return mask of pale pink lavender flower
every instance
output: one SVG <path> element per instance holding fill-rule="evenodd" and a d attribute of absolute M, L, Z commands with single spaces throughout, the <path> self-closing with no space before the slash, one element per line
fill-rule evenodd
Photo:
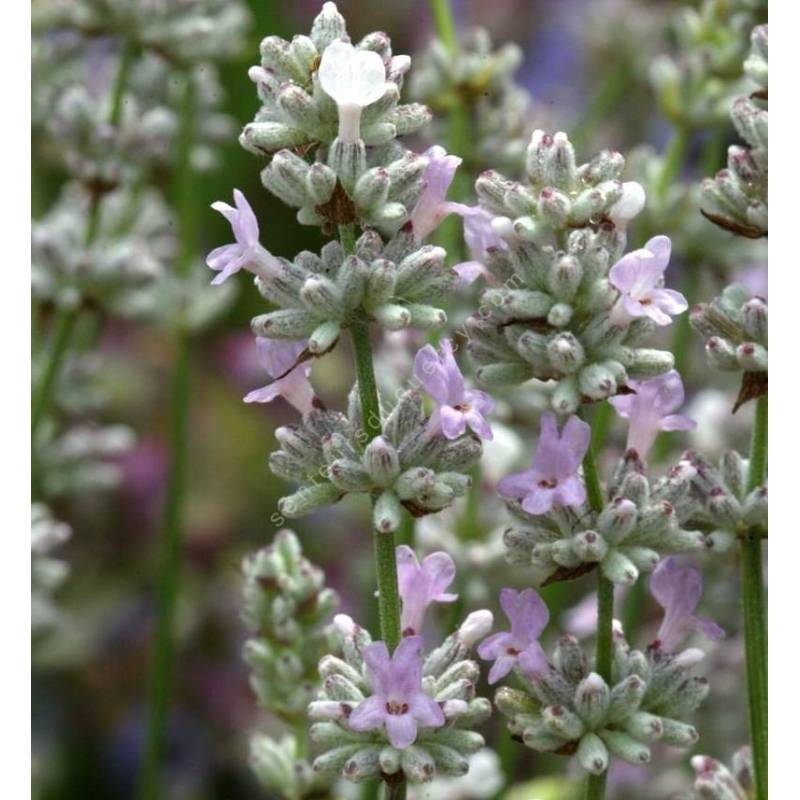
<path fill-rule="evenodd" d="M 644 248 L 633 251 L 623 256 L 611 269 L 609 275 L 611 284 L 620 291 L 621 296 L 611 311 L 612 321 L 618 324 L 623 324 L 634 318 L 647 317 L 662 327 L 671 323 L 671 317 L 686 311 L 688 304 L 684 296 L 677 291 L 663 288 L 663 275 L 670 259 L 671 247 L 670 239 L 665 236 L 656 236 L 648 241 Z"/>
<path fill-rule="evenodd" d="M 554 507 L 580 505 L 586 498 L 585 487 L 577 472 L 590 444 L 590 426 L 574 415 L 569 417 L 560 435 L 557 427 L 555 415 L 551 412 L 546 412 L 542 415 L 539 441 L 530 470 L 506 476 L 497 486 L 498 492 L 505 498 L 520 500 L 524 511 L 536 515 L 545 514 Z"/>
<path fill-rule="evenodd" d="M 710 619 L 693 615 L 702 595 L 702 575 L 699 569 L 674 557 L 668 557 L 660 562 L 653 572 L 650 581 L 650 590 L 655 599 L 664 610 L 664 617 L 657 636 L 657 642 L 665 651 L 674 652 L 690 631 L 698 631 L 710 639 L 717 640 L 725 636 L 723 629 Z"/>
<path fill-rule="evenodd" d="M 235 209 L 224 202 L 214 202 L 211 207 L 225 216 L 231 225 L 236 242 L 218 247 L 211 251 L 206 258 L 207 266 L 220 273 L 212 280 L 212 285 L 221 284 L 231 276 L 244 269 L 267 281 L 279 274 L 281 269 L 280 262 L 259 243 L 259 229 L 256 217 L 251 207 L 241 191 L 234 189 Z"/>
<path fill-rule="evenodd" d="M 651 379 L 641 381 L 629 380 L 627 384 L 636 394 L 618 395 L 609 399 L 620 416 L 628 420 L 629 425 L 627 447 L 635 449 L 642 459 L 646 459 L 659 431 L 693 430 L 696 426 L 696 422 L 687 416 L 671 413 L 679 408 L 684 402 L 684 389 L 680 375 L 675 369 Z"/>
<path fill-rule="evenodd" d="M 608 216 L 617 228 L 624 230 L 630 221 L 642 211 L 646 203 L 646 196 L 644 188 L 639 183 L 633 181 L 622 183 L 622 197 L 609 209 Z"/>
<path fill-rule="evenodd" d="M 489 212 L 478 206 L 470 206 L 462 204 L 451 203 L 451 210 L 460 215 L 463 220 L 463 231 L 464 239 L 470 253 L 471 259 L 454 265 L 453 269 L 465 284 L 470 284 L 482 275 L 488 278 L 490 274 L 484 264 L 489 248 L 507 249 L 507 245 L 503 239 L 497 234 L 492 226 L 493 217 Z"/>
<path fill-rule="evenodd" d="M 443 147 L 435 145 L 424 152 L 423 156 L 428 160 L 424 179 L 424 189 L 411 214 L 410 220 L 415 238 L 420 242 L 433 232 L 440 225 L 444 218 L 454 211 L 456 204 L 446 201 L 447 192 L 452 182 L 457 168 L 462 163 L 462 159 L 456 156 L 447 154 Z"/>
<path fill-rule="evenodd" d="M 298 364 L 297 359 L 306 347 L 307 340 L 275 340 L 257 337 L 256 342 L 257 354 L 262 365 L 273 381 L 265 386 L 250 392 L 244 397 L 244 402 L 249 403 L 255 402 L 264 403 L 270 402 L 281 396 L 303 415 L 312 409 L 315 395 L 309 379 L 312 364 L 308 361 Z"/>
<path fill-rule="evenodd" d="M 492 430 L 485 417 L 495 408 L 495 402 L 491 396 L 480 390 L 466 389 L 463 376 L 454 358 L 451 340 L 445 339 L 440 344 L 441 356 L 432 345 L 426 345 L 416 353 L 413 373 L 438 405 L 431 417 L 430 424 L 433 430 L 440 430 L 447 439 L 455 439 L 462 435 L 468 426 L 482 440 L 492 440 Z"/>
<path fill-rule="evenodd" d="M 420 636 L 411 636 L 401 640 L 391 657 L 384 642 L 375 642 L 365 648 L 363 654 L 367 670 L 367 679 L 374 693 L 353 710 L 349 718 L 349 726 L 355 731 L 362 732 L 384 728 L 391 745 L 398 749 L 406 749 L 416 740 L 418 727 L 438 728 L 445 724 L 445 715 L 435 700 L 423 691 L 421 658 L 422 640 Z"/>
<path fill-rule="evenodd" d="M 533 676 L 547 669 L 547 658 L 538 640 L 549 620 L 549 612 L 545 603 L 534 589 L 528 589 L 518 592 L 509 588 L 503 588 L 500 593 L 500 604 L 511 624 L 511 631 L 492 634 L 480 644 L 476 651 L 482 659 L 495 661 L 487 678 L 492 685 L 505 676 L 516 666 L 526 675 Z"/>
<path fill-rule="evenodd" d="M 405 544 L 396 548 L 396 554 L 399 592 L 402 600 L 401 628 L 403 636 L 421 634 L 426 608 L 433 602 L 454 602 L 459 595 L 445 591 L 455 578 L 455 565 L 451 556 L 444 552 L 437 552 L 427 555 L 420 564 L 414 551 Z"/>
<path fill-rule="evenodd" d="M 386 90 L 386 72 L 384 63 L 380 55 L 375 51 L 355 48 L 352 44 L 337 39 L 327 46 L 323 52 L 318 71 L 320 86 L 337 104 L 339 120 L 338 137 L 345 143 L 354 145 L 360 138 L 360 121 L 363 108 L 380 99 Z"/>

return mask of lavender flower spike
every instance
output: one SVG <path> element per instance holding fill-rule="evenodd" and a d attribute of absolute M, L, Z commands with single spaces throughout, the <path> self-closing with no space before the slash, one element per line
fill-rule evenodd
<path fill-rule="evenodd" d="M 619 415 L 628 420 L 629 426 L 627 447 L 635 449 L 641 458 L 645 459 L 659 431 L 691 430 L 696 427 L 696 422 L 687 416 L 672 414 L 684 402 L 684 390 L 680 374 L 675 369 L 651 379 L 641 381 L 629 380 L 627 384 L 636 394 L 618 395 L 609 399 Z"/>
<path fill-rule="evenodd" d="M 219 285 L 243 268 L 266 281 L 275 277 L 281 270 L 280 262 L 259 243 L 259 228 L 255 214 L 241 191 L 235 188 L 233 194 L 236 207 L 234 208 L 223 202 L 212 203 L 211 208 L 221 213 L 231 223 L 236 243 L 215 248 L 207 255 L 206 262 L 211 269 L 221 273 L 212 280 L 212 285 Z"/>
<path fill-rule="evenodd" d="M 345 144 L 355 144 L 360 138 L 360 121 L 363 108 L 381 98 L 386 90 L 386 70 L 381 56 L 375 51 L 355 48 L 352 44 L 339 40 L 330 43 L 323 52 L 318 72 L 320 86 L 337 104 L 339 120 L 338 136 Z"/>
<path fill-rule="evenodd" d="M 306 347 L 307 340 L 275 340 L 257 337 L 256 346 L 259 360 L 270 377 L 274 379 L 270 384 L 250 392 L 244 398 L 245 403 L 257 402 L 262 403 L 270 402 L 278 397 L 282 397 L 303 415 L 312 409 L 315 394 L 308 379 L 311 369 L 311 362 L 296 364 L 297 359 Z"/>
<path fill-rule="evenodd" d="M 668 557 L 660 562 L 652 574 L 650 581 L 650 590 L 654 597 L 664 610 L 664 617 L 658 632 L 657 642 L 665 651 L 674 652 L 688 633 L 696 629 L 710 639 L 717 640 L 724 637 L 724 631 L 711 619 L 693 616 L 702 594 L 702 575 L 699 569 L 674 557 Z"/>
<path fill-rule="evenodd" d="M 549 612 L 543 600 L 534 589 L 527 589 L 521 592 L 505 587 L 500 593 L 500 604 L 511 624 L 511 631 L 492 634 L 480 644 L 477 651 L 482 659 L 495 661 L 487 678 L 492 685 L 509 673 L 514 666 L 519 666 L 523 673 L 534 676 L 547 668 L 547 659 L 538 640 L 549 620 Z"/>
<path fill-rule="evenodd" d="M 618 324 L 624 324 L 632 318 L 647 317 L 659 325 L 663 326 L 671 324 L 671 317 L 683 312 L 689 307 L 685 297 L 677 291 L 662 288 L 664 272 L 668 264 L 671 252 L 671 240 L 665 236 L 656 236 L 648 241 L 644 248 L 633 251 L 622 257 L 611 269 L 609 275 L 610 283 L 621 292 L 621 296 L 612 310 L 612 321 Z"/>
<path fill-rule="evenodd" d="M 349 726 L 355 731 L 361 732 L 383 728 L 392 746 L 398 749 L 405 749 L 415 742 L 418 726 L 436 728 L 444 725 L 445 717 L 441 708 L 422 688 L 422 669 L 421 660 L 422 640 L 420 636 L 403 638 L 390 658 L 385 642 L 375 642 L 364 649 L 363 655 L 367 670 L 367 679 L 374 693 L 355 708 L 349 717 Z"/>
<path fill-rule="evenodd" d="M 431 602 L 454 602 L 458 595 L 444 591 L 452 582 L 455 576 L 455 565 L 451 556 L 444 552 L 437 552 L 427 555 L 420 564 L 413 550 L 406 545 L 400 545 L 396 550 L 399 591 L 402 601 L 401 629 L 403 637 L 421 634 L 425 611 Z"/>
<path fill-rule="evenodd" d="M 590 426 L 574 415 L 569 417 L 560 435 L 557 428 L 555 414 L 546 411 L 542 416 L 539 442 L 530 469 L 525 471 L 507 476 L 496 487 L 501 496 L 510 499 L 521 500 L 523 510 L 534 515 L 545 514 L 554 507 L 580 505 L 586 498 L 585 486 L 578 474 L 578 469 L 588 448 L 590 439 Z"/>
<path fill-rule="evenodd" d="M 455 204 L 446 202 L 446 195 L 457 168 L 462 163 L 462 159 L 456 156 L 447 154 L 443 147 L 436 144 L 424 152 L 423 156 L 428 160 L 424 180 L 424 189 L 410 216 L 414 235 L 417 241 L 422 241 L 439 226 L 443 219 L 455 210 Z"/>
<path fill-rule="evenodd" d="M 432 415 L 430 423 L 433 429 L 440 429 L 446 438 L 453 440 L 464 434 L 467 426 L 482 440 L 491 440 L 493 435 L 486 417 L 496 406 L 493 398 L 481 390 L 466 390 L 463 376 L 453 356 L 452 342 L 448 339 L 441 341 L 441 357 L 432 346 L 427 345 L 420 349 L 415 356 L 414 373 L 417 379 L 436 402 L 438 407 Z"/>

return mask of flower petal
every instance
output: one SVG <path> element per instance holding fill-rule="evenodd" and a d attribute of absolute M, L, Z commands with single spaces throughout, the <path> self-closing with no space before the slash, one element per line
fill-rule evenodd
<path fill-rule="evenodd" d="M 393 747 L 401 750 L 407 748 L 416 740 L 417 734 L 417 724 L 413 716 L 409 713 L 403 714 L 385 714 L 385 727 L 387 736 Z"/>
<path fill-rule="evenodd" d="M 377 695 L 372 695 L 360 703 L 352 712 L 348 720 L 348 724 L 351 729 L 359 732 L 377 729 L 383 725 L 386 714 L 385 709 L 385 702 L 384 698 Z"/>
<path fill-rule="evenodd" d="M 441 425 L 442 432 L 447 439 L 453 440 L 463 435 L 466 429 L 466 415 L 462 412 L 455 409 L 448 405 L 442 405 L 439 410 L 440 411 Z"/>

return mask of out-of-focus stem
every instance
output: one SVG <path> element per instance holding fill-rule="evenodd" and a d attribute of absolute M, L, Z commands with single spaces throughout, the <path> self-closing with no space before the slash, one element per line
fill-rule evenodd
<path fill-rule="evenodd" d="M 750 529 L 740 539 L 741 576 L 750 733 L 754 770 L 755 800 L 767 800 L 768 784 L 768 657 L 766 600 L 763 578 L 762 549 L 762 538 L 759 531 Z M 768 404 L 766 395 L 756 400 L 756 411 L 752 436 L 748 483 L 748 493 L 759 486 L 765 481 L 767 461 Z"/>
<path fill-rule="evenodd" d="M 170 467 L 161 533 L 159 541 L 158 598 L 155 638 L 152 651 L 148 689 L 149 715 L 138 790 L 141 800 L 156 800 L 161 796 L 160 777 L 172 683 L 174 655 L 174 617 L 180 582 L 180 557 L 184 531 L 185 498 L 188 481 L 188 437 L 190 413 L 190 378 L 191 346 L 190 337 L 183 320 L 178 318 L 173 339 L 174 356 L 170 392 Z M 178 209 L 180 247 L 176 272 L 183 278 L 188 275 L 196 245 L 195 197 L 190 159 L 195 121 L 195 92 L 192 77 L 188 72 L 185 76 L 184 95 L 175 174 L 175 196 Z"/>
<path fill-rule="evenodd" d="M 447 48 L 451 53 L 455 53 L 457 46 L 457 37 L 453 15 L 449 0 L 430 0 L 430 6 L 437 34 Z"/>
<path fill-rule="evenodd" d="M 670 186 L 680 174 L 690 139 L 690 131 L 682 126 L 676 128 L 664 154 L 662 168 L 655 185 L 655 193 L 658 200 L 663 201 Z"/>
<path fill-rule="evenodd" d="M 598 571 L 598 604 L 595 671 L 609 684 L 611 679 L 611 668 L 612 656 L 614 599 L 613 584 Z M 593 510 L 599 513 L 604 505 L 603 496 L 593 448 L 591 443 L 583 460 L 583 468 L 588 500 Z M 606 773 L 599 775 L 589 775 L 587 779 L 585 798 L 589 800 L 602 800 L 605 796 Z"/>

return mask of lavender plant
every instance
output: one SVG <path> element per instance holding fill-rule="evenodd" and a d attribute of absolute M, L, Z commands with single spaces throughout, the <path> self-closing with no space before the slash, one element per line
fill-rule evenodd
<path fill-rule="evenodd" d="M 493 684 L 513 672 L 523 688 L 502 687 L 494 698 L 513 738 L 534 750 L 573 757 L 586 773 L 586 800 L 604 798 L 611 759 L 648 764 L 653 743 L 690 749 L 700 736 L 688 719 L 711 691 L 707 679 L 693 674 L 704 652 L 682 644 L 692 631 L 719 640 L 722 628 L 697 614 L 703 577 L 686 555 L 723 555 L 736 537 L 757 548 L 766 529 L 765 410 L 758 418 L 750 462 L 726 452 L 717 470 L 692 451 L 660 473 L 653 449 L 660 431 L 691 431 L 695 422 L 680 413 L 684 386 L 671 351 L 649 346 L 689 305 L 683 295 L 664 284 L 673 246 L 670 237 L 653 231 L 640 248 L 628 250 L 628 230 L 648 200 L 643 184 L 624 179 L 625 158 L 608 149 L 580 166 L 567 134 L 535 130 L 524 153 L 521 181 L 488 169 L 476 180 L 476 206 L 446 200 L 462 155 L 436 145 L 418 155 L 402 141 L 430 121 L 428 108 L 400 102 L 410 58 L 394 55 L 387 34 L 370 33 L 354 45 L 334 3 L 325 3 L 308 36 L 263 39 L 260 64 L 249 70 L 262 106 L 240 135 L 241 146 L 268 160 L 261 174 L 263 187 L 297 211 L 297 221 L 336 238 L 316 253 L 304 251 L 289 261 L 262 247 L 258 219 L 240 191 L 234 190 L 235 206 L 213 204 L 231 224 L 235 241 L 208 254 L 217 285 L 244 269 L 271 308 L 251 321 L 259 356 L 271 382 L 245 396 L 247 402 L 289 401 L 301 419 L 276 431 L 279 448 L 268 460 L 274 474 L 298 487 L 279 501 L 277 519 L 300 517 L 357 493 L 371 499 L 380 640 L 346 615 L 336 616 L 330 643 L 317 613 L 322 576 L 301 559 L 295 537 L 279 533 L 274 545 L 247 562 L 245 621 L 261 635 L 247 649 L 259 700 L 296 729 L 279 741 L 259 736 L 253 743 L 253 766 L 265 786 L 287 798 L 312 796 L 338 776 L 355 783 L 383 780 L 389 798 L 403 797 L 406 785 L 468 772 L 468 757 L 485 746 L 478 728 L 491 713 L 488 700 L 476 696 L 480 670 L 470 651 L 493 663 L 488 678 Z M 535 589 L 503 589 L 499 598 L 511 630 L 490 635 L 491 613 L 477 610 L 433 649 L 425 646 L 423 620 L 431 603 L 453 603 L 454 560 L 438 549 L 420 561 L 413 548 L 393 542 L 406 518 L 438 514 L 472 491 L 471 472 L 495 434 L 488 420 L 497 399 L 467 384 L 451 338 L 417 350 L 413 385 L 390 399 L 378 394 L 373 363 L 372 332 L 440 329 L 448 323 L 444 306 L 458 283 L 481 277 L 487 286 L 464 329 L 479 384 L 494 391 L 522 383 L 545 407 L 532 467 L 504 477 L 496 487 L 514 520 L 503 536 L 508 561 L 523 568 L 526 583 L 542 586 L 595 573 L 597 580 L 596 651 L 589 657 L 574 637 L 561 636 L 549 659 L 540 641 L 550 611 Z M 508 48 L 490 59 L 488 43 L 480 34 L 473 43 L 478 57 L 459 49 L 445 3 L 432 3 L 442 40 L 433 46 L 415 84 L 416 95 L 437 104 L 475 84 L 508 95 L 516 54 Z M 693 323 L 735 352 L 736 367 L 755 372 L 762 348 L 766 372 L 766 305 L 728 291 L 723 301 L 692 312 Z M 697 115 L 722 104 L 729 86 L 707 86 L 698 76 L 736 61 L 737 35 L 752 9 L 746 5 L 712 56 L 691 62 L 686 81 L 693 102 L 675 107 L 681 136 L 657 176 L 655 193 L 661 201 L 681 162 L 688 130 L 708 122 Z M 640 585 L 645 572 L 664 617 L 656 638 L 643 651 L 632 648 L 637 632 L 614 623 L 614 585 Z M 328 409 L 309 381 L 313 364 L 336 348 L 345 334 L 352 340 L 356 379 L 345 412 Z M 586 413 L 592 406 L 615 411 L 629 424 L 626 450 L 605 481 L 600 475 Z M 446 268 L 447 251 L 424 242 L 452 212 L 462 217 L 470 261 Z M 310 740 L 318 751 L 310 771 L 297 721 L 303 701 L 312 688 Z M 685 23 L 698 52 L 717 11 L 709 5 Z M 748 608 L 748 655 L 764 643 L 757 598 Z M 753 720 L 765 710 L 758 677 L 749 686 Z M 755 553 L 750 553 L 745 597 L 757 595 Z M 310 675 L 310 654 L 324 645 L 318 680 Z M 490 150 L 507 164 L 509 149 L 491 144 Z M 756 776 L 762 752 L 754 729 Z M 677 91 L 660 81 L 664 102 Z"/>

